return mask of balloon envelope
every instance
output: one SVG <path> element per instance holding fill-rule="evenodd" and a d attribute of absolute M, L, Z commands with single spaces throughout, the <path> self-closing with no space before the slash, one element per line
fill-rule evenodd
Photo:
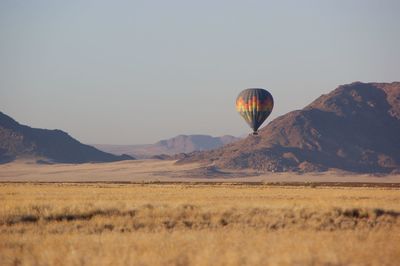
<path fill-rule="evenodd" d="M 258 129 L 267 118 L 270 114 L 273 108 L 274 103 L 272 95 L 268 91 L 264 89 L 258 88 L 251 88 L 243 91 L 239 94 L 236 100 L 236 108 L 239 113 L 245 120 L 253 130 L 253 134 L 257 134 Z"/>

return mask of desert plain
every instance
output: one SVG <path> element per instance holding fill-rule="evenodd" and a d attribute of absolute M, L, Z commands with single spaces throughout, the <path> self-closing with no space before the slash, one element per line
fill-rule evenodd
<path fill-rule="evenodd" d="M 172 161 L 129 161 L 114 163 L 70 165 L 39 165 L 24 161 L 0 165 L 0 265 L 396 265 L 400 259 L 400 193 L 397 176 L 350 175 L 345 173 L 333 172 L 318 174 L 262 174 L 234 171 L 217 173 L 211 168 L 203 168 L 198 164 L 177 165 Z M 341 183 L 346 180 L 352 183 Z"/>

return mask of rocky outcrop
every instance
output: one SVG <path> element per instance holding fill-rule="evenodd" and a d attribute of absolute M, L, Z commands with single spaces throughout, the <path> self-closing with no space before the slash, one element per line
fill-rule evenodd
<path fill-rule="evenodd" d="M 260 131 L 259 136 L 250 136 L 242 140 L 213 151 L 193 153 L 179 161 L 179 163 L 198 161 L 211 163 L 220 167 L 233 168 L 250 168 L 265 171 L 298 171 L 303 172 L 322 171 L 333 168 L 356 172 L 370 173 L 381 172 L 389 173 L 399 171 L 400 167 L 400 82 L 386 83 L 366 83 L 357 82 L 340 86 L 328 94 L 321 96 L 303 109 L 291 112 L 275 119 Z"/>

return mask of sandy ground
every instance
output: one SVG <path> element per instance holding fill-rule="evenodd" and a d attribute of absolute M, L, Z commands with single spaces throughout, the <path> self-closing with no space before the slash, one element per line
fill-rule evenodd
<path fill-rule="evenodd" d="M 204 167 L 198 164 L 194 164 L 176 165 L 174 161 L 145 160 L 127 161 L 108 163 L 64 164 L 57 164 L 49 165 L 37 164 L 31 161 L 20 160 L 12 163 L 0 165 L 0 182 L 155 182 L 160 181 L 179 182 L 183 181 L 208 182 L 297 182 L 345 182 L 368 183 L 400 183 L 400 175 L 382 175 L 354 174 L 336 171 L 332 171 L 321 173 L 309 173 L 305 174 L 289 173 L 258 173 L 250 171 L 219 170 L 212 167 Z"/>

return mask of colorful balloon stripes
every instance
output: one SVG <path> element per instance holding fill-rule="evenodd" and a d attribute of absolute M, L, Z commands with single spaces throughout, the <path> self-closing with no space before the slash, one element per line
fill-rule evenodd
<path fill-rule="evenodd" d="M 258 129 L 271 113 L 274 105 L 274 101 L 272 96 L 267 90 L 259 88 L 251 88 L 243 91 L 239 94 L 236 100 L 236 108 L 239 113 L 245 120 L 253 130 L 253 134 L 257 134 Z"/>

